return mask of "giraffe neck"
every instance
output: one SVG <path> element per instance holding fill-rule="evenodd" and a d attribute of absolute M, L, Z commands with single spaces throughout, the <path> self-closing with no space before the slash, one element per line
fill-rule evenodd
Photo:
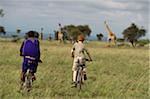
<path fill-rule="evenodd" d="M 114 33 L 110 32 L 109 33 L 108 35 L 110 36 L 114 36 Z"/>

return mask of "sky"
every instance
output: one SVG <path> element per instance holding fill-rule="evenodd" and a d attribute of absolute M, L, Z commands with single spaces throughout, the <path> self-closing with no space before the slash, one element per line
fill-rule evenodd
<path fill-rule="evenodd" d="M 104 21 L 107 21 L 111 29 L 117 36 L 118 37 L 122 37 L 122 34 L 123 30 L 131 25 L 131 23 L 135 23 L 139 28 L 143 27 L 148 30 L 149 26 L 149 0 L 0 0 L 0 9 L 2 8 L 3 9 L 5 14 L 3 18 L 0 18 L 0 25 L 4 26 L 7 32 L 8 31 L 14 31 L 18 28 L 22 30 L 22 32 L 26 32 L 30 30 L 35 30 L 39 32 L 40 32 L 41 28 L 45 28 L 43 32 L 49 34 L 49 33 L 53 33 L 53 31 L 58 29 L 58 23 L 62 23 L 62 26 L 67 25 L 73 24 L 76 25 L 89 25 L 92 31 L 91 35 L 95 35 L 99 33 L 105 34 L 103 35 L 107 37 L 107 33 L 105 28 Z"/>

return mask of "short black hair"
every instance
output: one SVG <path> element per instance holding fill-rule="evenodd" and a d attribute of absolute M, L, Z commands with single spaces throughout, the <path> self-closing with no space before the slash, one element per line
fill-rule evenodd
<path fill-rule="evenodd" d="M 27 33 L 28 37 L 35 37 L 34 31 L 30 31 Z"/>
<path fill-rule="evenodd" d="M 39 33 L 35 31 L 30 31 L 24 34 L 26 35 L 24 36 L 26 40 L 27 39 L 30 37 L 34 37 L 38 39 L 39 37 Z"/>

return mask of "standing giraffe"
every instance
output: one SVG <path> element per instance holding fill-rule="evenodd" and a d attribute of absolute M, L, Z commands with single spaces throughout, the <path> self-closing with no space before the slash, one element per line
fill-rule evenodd
<path fill-rule="evenodd" d="M 64 36 L 62 30 L 61 31 L 62 28 L 60 23 L 57 25 L 59 25 L 58 38 L 58 39 L 60 43 L 64 41 L 63 36 Z"/>
<path fill-rule="evenodd" d="M 112 43 L 114 45 L 116 45 L 116 40 L 117 40 L 116 36 L 110 29 L 105 20 L 104 23 L 106 27 L 106 29 L 108 33 L 108 38 L 109 44 Z"/>
<path fill-rule="evenodd" d="M 60 43 L 63 41 L 63 33 L 59 31 L 58 34 L 58 39 Z"/>

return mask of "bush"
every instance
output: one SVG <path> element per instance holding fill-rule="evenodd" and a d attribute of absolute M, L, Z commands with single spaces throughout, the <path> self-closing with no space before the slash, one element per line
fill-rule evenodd
<path fill-rule="evenodd" d="M 124 39 L 122 38 L 117 38 L 117 41 L 120 42 L 124 42 Z"/>
<path fill-rule="evenodd" d="M 12 35 L 13 39 L 12 38 L 12 42 L 18 42 L 20 39 L 21 38 L 17 35 Z"/>
<path fill-rule="evenodd" d="M 144 40 L 140 40 L 136 43 L 140 46 L 145 46 L 145 45 L 150 43 L 150 40 L 148 39 L 142 39 Z"/>

